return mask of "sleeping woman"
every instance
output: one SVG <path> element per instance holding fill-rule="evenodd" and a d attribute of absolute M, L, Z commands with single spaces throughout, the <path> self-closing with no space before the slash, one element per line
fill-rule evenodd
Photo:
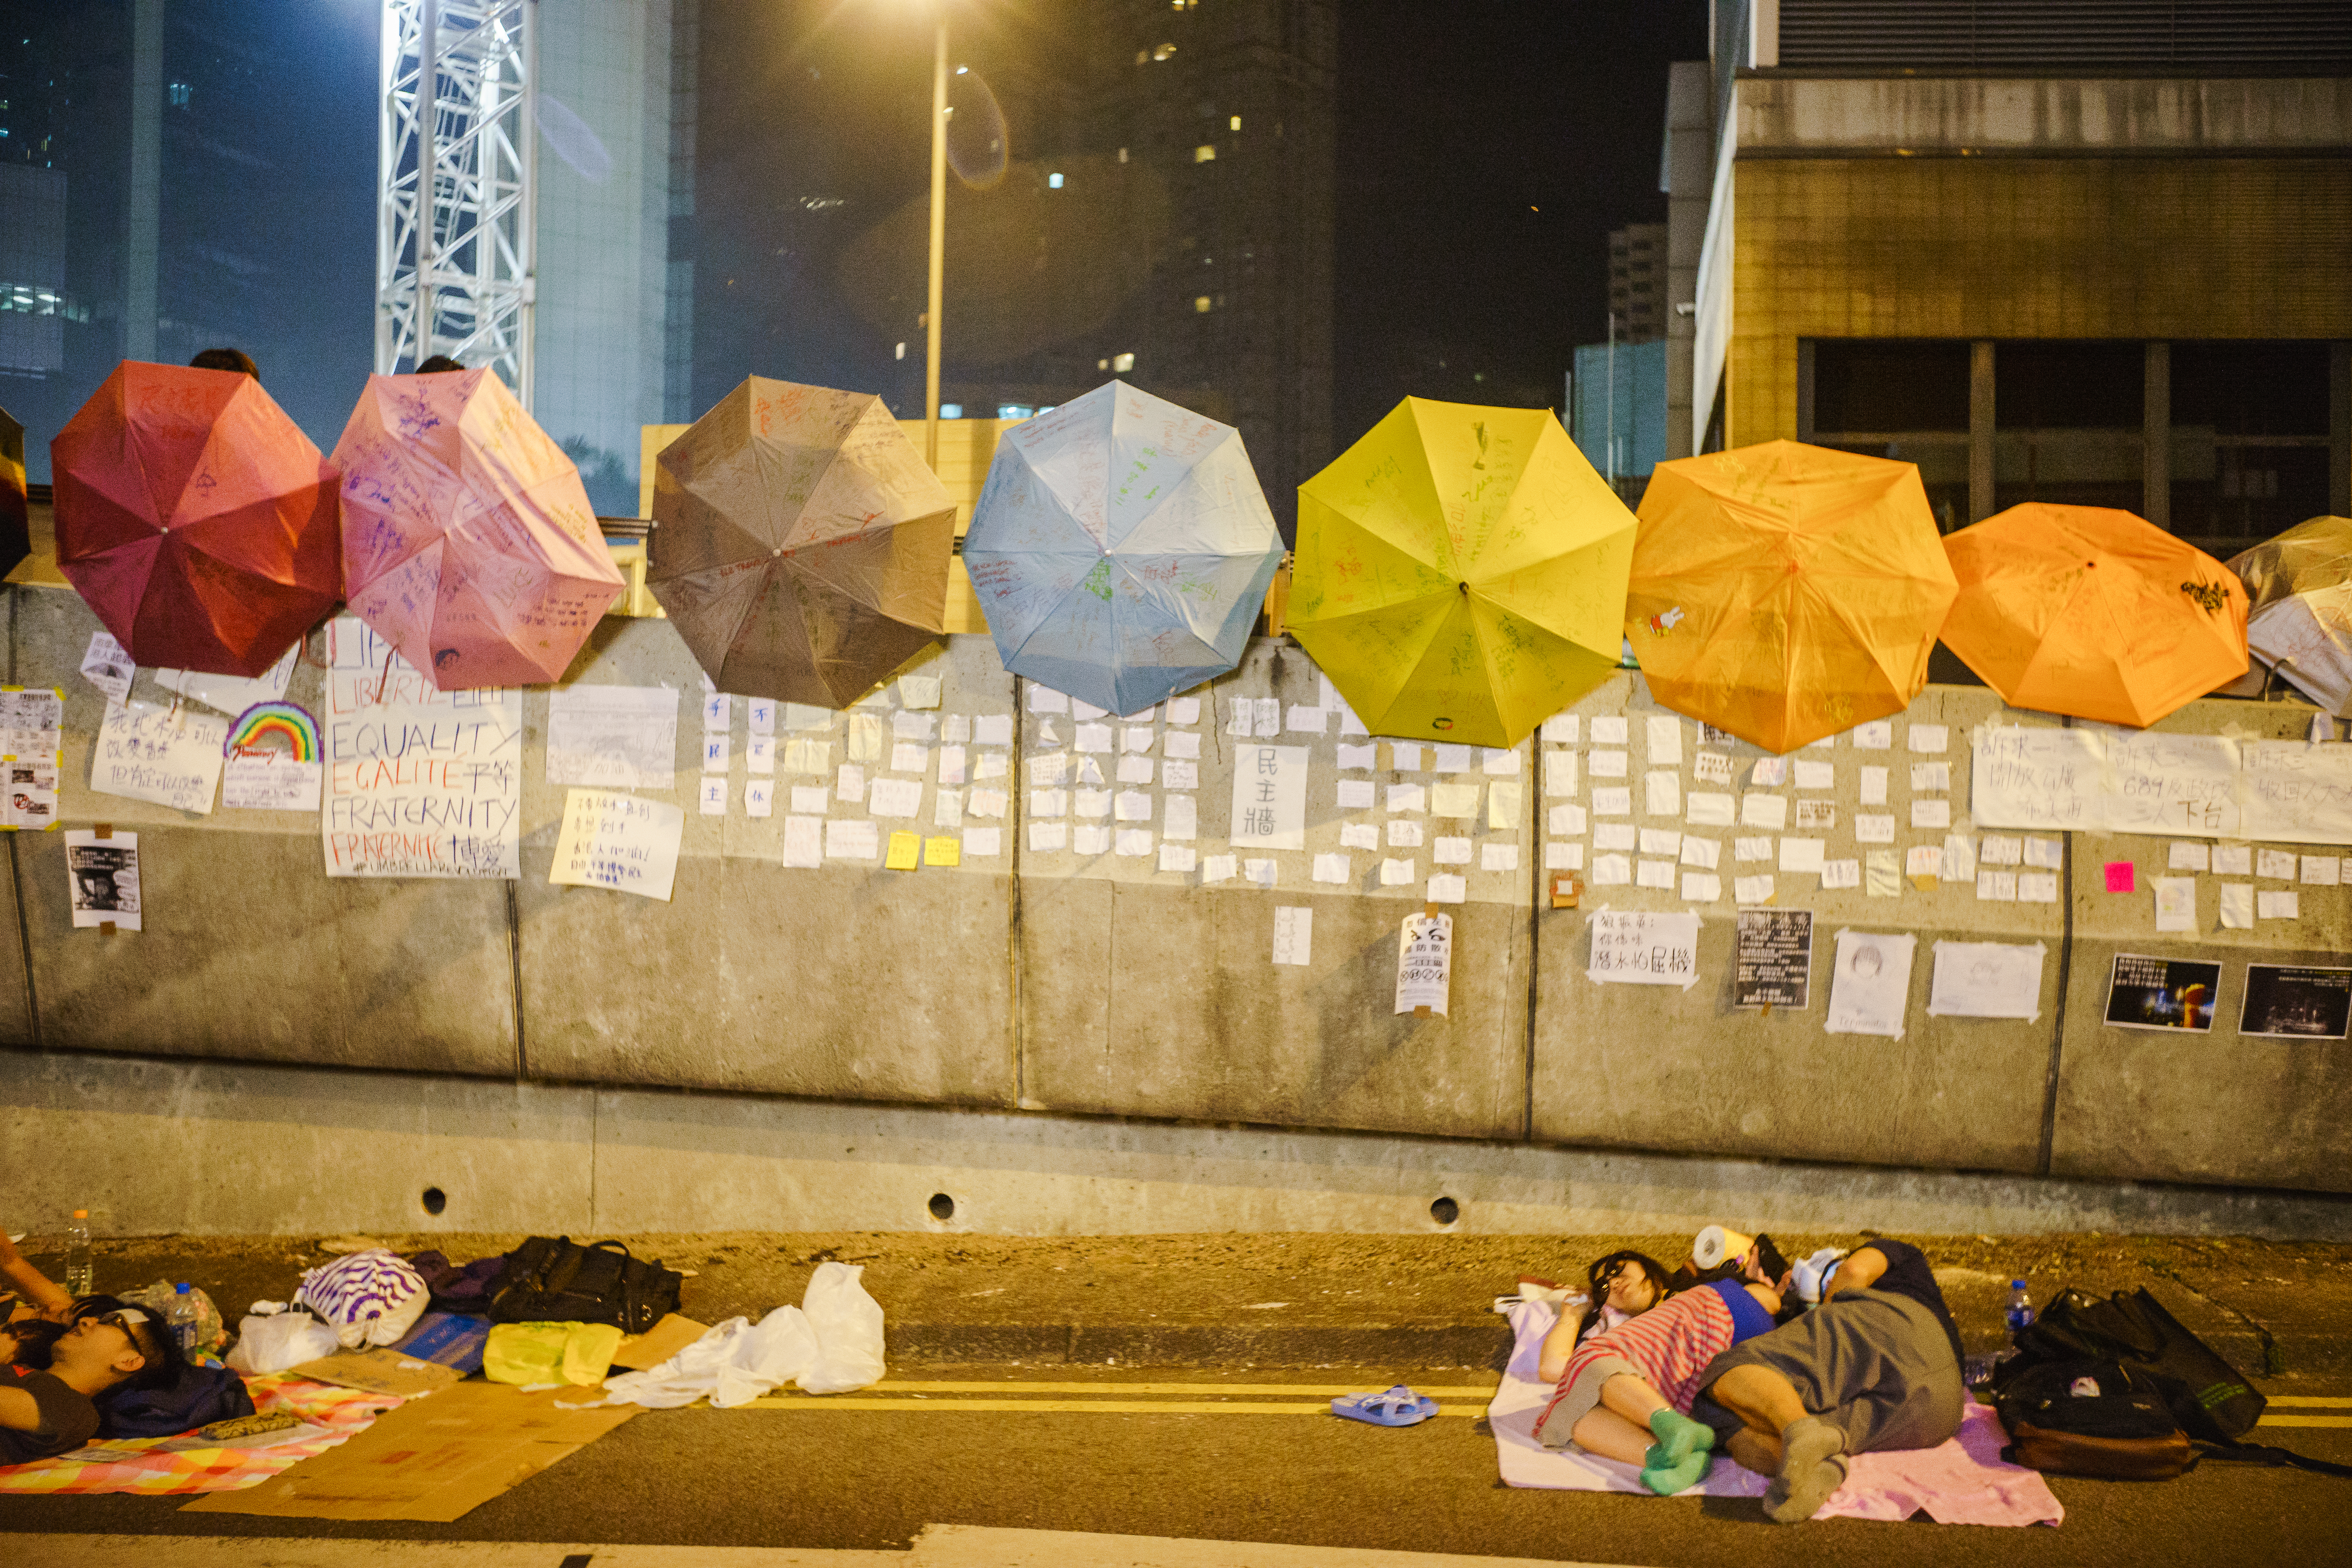
<path fill-rule="evenodd" d="M 1734 1344 L 1772 1329 L 1781 1299 L 1769 1281 L 1785 1272 L 1766 1237 L 1741 1258 L 1737 1277 L 1712 1279 L 1669 1296 L 1664 1274 L 1639 1254 L 1594 1265 L 1594 1306 L 1572 1332 L 1566 1314 L 1543 1342 L 1538 1374 L 1556 1383 L 1557 1393 L 1535 1424 L 1535 1436 L 1549 1447 L 1573 1447 L 1639 1468 L 1643 1483 L 1660 1495 L 1672 1495 L 1705 1476 L 1715 1437 L 1711 1429 L 1687 1416 L 1701 1373 L 1715 1356 Z M 1635 1314 L 1598 1332 L 1586 1333 L 1610 1305 Z M 1612 1265 L 1604 1293 L 1602 1265 Z"/>

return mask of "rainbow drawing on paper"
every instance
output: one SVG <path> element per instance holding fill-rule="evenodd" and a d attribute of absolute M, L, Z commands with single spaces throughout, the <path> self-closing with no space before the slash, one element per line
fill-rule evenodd
<path fill-rule="evenodd" d="M 278 700 L 257 703 L 239 715 L 230 728 L 225 742 L 224 755 L 231 756 L 269 750 L 266 742 L 272 737 L 283 737 L 289 742 L 294 761 L 314 763 L 321 759 L 320 733 L 316 721 L 303 707 L 288 701 Z"/>

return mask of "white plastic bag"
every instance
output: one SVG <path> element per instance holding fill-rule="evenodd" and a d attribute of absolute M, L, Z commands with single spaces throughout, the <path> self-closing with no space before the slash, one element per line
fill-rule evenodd
<path fill-rule="evenodd" d="M 719 1324 L 671 1359 L 654 1367 L 606 1379 L 607 1404 L 635 1404 L 653 1408 L 675 1408 L 707 1396 L 715 1407 L 729 1408 L 747 1403 L 797 1377 L 816 1354 L 816 1339 L 800 1308 L 786 1306 L 772 1311 L 755 1326 L 740 1316 Z"/>
<path fill-rule="evenodd" d="M 276 1373 L 336 1353 L 342 1349 L 335 1331 L 306 1311 L 296 1310 L 267 1315 L 247 1315 L 239 1324 L 238 1342 L 224 1359 L 228 1367 L 246 1373 Z"/>
<path fill-rule="evenodd" d="M 846 1392 L 869 1386 L 885 1376 L 884 1311 L 860 1283 L 863 1267 L 830 1262 L 819 1265 L 805 1291 L 802 1309 L 816 1340 L 816 1356 L 796 1380 L 803 1391 L 817 1394 Z"/>

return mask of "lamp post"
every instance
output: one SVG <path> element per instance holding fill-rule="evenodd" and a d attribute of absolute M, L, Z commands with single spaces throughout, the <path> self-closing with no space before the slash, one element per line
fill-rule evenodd
<path fill-rule="evenodd" d="M 926 457 L 936 476 L 938 472 L 947 148 L 948 33 L 946 0 L 935 0 L 935 55 L 931 105 L 931 154 L 926 333 Z"/>

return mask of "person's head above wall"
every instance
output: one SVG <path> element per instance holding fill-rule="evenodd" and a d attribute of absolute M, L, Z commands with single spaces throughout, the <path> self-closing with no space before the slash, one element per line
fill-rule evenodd
<path fill-rule="evenodd" d="M 422 374 L 463 371 L 466 367 L 455 358 L 443 354 L 435 354 L 416 366 L 412 374 Z"/>
<path fill-rule="evenodd" d="M 232 347 L 215 347 L 201 351 L 189 361 L 190 367 L 239 373 L 258 380 L 257 367 L 253 360 L 242 351 Z"/>

